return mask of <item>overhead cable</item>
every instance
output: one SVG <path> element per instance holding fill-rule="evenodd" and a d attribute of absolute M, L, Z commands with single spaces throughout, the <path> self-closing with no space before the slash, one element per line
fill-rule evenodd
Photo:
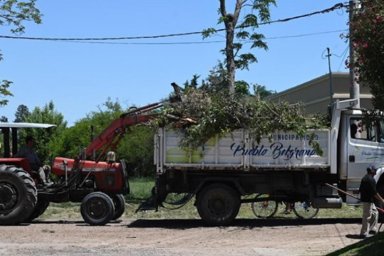
<path fill-rule="evenodd" d="M 172 42 L 119 42 L 113 41 L 115 42 L 107 41 L 79 41 L 71 40 L 69 41 L 64 41 L 67 43 L 80 43 L 84 44 L 117 45 L 157 45 L 155 46 L 162 45 L 196 45 L 222 43 L 226 41 L 222 40 L 216 40 L 194 41 Z M 316 32 L 300 34 L 290 35 L 276 36 L 266 37 L 263 39 L 267 41 L 272 40 L 288 39 L 295 38 L 299 38 L 315 36 L 327 34 L 336 33 L 347 32 L 347 29 L 338 29 L 340 30 L 324 31 Z M 252 40 L 240 40 L 240 42 L 245 43 L 252 43 Z"/>
<path fill-rule="evenodd" d="M 160 35 L 140 36 L 133 36 L 111 37 L 100 37 L 72 38 L 36 37 L 18 36 L 0 35 L 0 38 L 7 39 L 26 40 L 49 41 L 105 41 L 128 40 L 155 39 L 187 36 L 201 34 L 204 32 L 202 31 L 198 31 L 196 32 L 190 32 L 167 34 Z M 349 7 L 349 5 L 344 3 L 338 3 L 331 7 L 322 10 L 300 15 L 287 18 L 270 21 L 258 24 L 259 26 L 271 24 L 276 23 L 281 23 L 303 18 L 309 17 L 315 15 L 328 13 L 336 10 L 344 8 Z M 218 29 L 214 31 L 218 32 L 224 31 L 227 29 L 223 28 L 224 29 Z M 242 29 L 248 26 L 244 26 L 242 27 L 236 27 Z"/>

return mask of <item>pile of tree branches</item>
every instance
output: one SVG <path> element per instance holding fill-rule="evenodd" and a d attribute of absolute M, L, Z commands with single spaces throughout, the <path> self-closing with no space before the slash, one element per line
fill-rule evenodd
<path fill-rule="evenodd" d="M 292 105 L 285 102 L 274 103 L 258 98 L 260 97 L 241 94 L 232 94 L 227 90 L 211 92 L 189 86 L 181 97 L 181 101 L 168 104 L 162 111 L 159 117 L 156 121 L 158 126 L 163 126 L 177 129 L 183 133 L 183 139 L 180 146 L 187 147 L 194 147 L 201 146 L 211 138 L 215 136 L 222 136 L 238 129 L 247 129 L 253 139 L 259 142 L 261 138 L 266 136 L 270 138 L 273 133 L 277 131 L 292 131 L 299 135 L 305 135 L 309 128 L 315 128 L 324 127 L 325 119 L 319 118 L 309 118 L 305 116 L 301 104 L 296 104 Z"/>

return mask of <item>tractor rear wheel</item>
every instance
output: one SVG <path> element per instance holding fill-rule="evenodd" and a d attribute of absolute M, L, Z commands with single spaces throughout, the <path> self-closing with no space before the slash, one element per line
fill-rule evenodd
<path fill-rule="evenodd" d="M 22 169 L 12 166 L 4 165 L 0 165 L 0 225 L 13 225 L 18 224 L 26 220 L 33 212 L 37 201 L 37 190 L 34 182 L 30 175 Z"/>
<path fill-rule="evenodd" d="M 196 205 L 198 212 L 200 216 L 207 224 L 212 225 L 227 225 L 231 223 L 235 218 L 238 214 L 241 202 L 240 201 L 240 196 L 238 192 L 228 185 L 216 183 L 206 186 L 202 191 L 198 193 Z"/>
<path fill-rule="evenodd" d="M 81 214 L 85 222 L 91 225 L 104 225 L 109 222 L 113 218 L 115 211 L 113 200 L 106 194 L 102 192 L 93 192 L 84 197 L 82 201 L 80 211 L 81 209 Z"/>
<path fill-rule="evenodd" d="M 38 200 L 34 209 L 34 210 L 30 216 L 27 220 L 30 222 L 42 215 L 48 207 L 50 203 L 49 201 L 42 199 L 38 198 Z"/>
<path fill-rule="evenodd" d="M 122 216 L 125 210 L 125 199 L 123 195 L 121 194 L 115 194 L 117 195 L 113 195 L 112 198 L 114 204 L 115 210 L 114 216 L 113 216 L 112 220 L 116 220 Z"/>

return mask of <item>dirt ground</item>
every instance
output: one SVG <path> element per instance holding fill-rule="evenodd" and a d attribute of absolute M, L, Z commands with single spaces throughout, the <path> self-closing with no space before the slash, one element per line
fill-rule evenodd
<path fill-rule="evenodd" d="M 171 255 L 195 256 L 227 255 L 252 256 L 299 255 L 324 255 L 359 241 L 356 237 L 359 231 L 360 225 L 360 219 L 322 219 L 302 220 L 272 219 L 268 220 L 246 219 L 236 220 L 230 227 L 206 227 L 201 220 L 185 220 L 123 219 L 122 221 L 102 226 L 90 226 L 85 224 L 80 220 L 73 221 L 51 220 L 37 221 L 30 224 L 15 226 L 0 226 L 0 255 L 121 255 L 160 256 Z"/>

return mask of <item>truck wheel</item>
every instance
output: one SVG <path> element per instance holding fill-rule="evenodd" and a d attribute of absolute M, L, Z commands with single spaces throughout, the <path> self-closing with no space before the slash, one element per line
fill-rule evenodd
<path fill-rule="evenodd" d="M 278 207 L 278 203 L 277 202 L 272 200 L 268 200 L 269 196 L 270 195 L 264 194 L 257 194 L 255 198 L 256 199 L 261 200 L 263 201 L 252 202 L 251 207 L 253 212 L 256 217 L 261 218 L 270 218 L 274 216 L 277 211 Z"/>
<path fill-rule="evenodd" d="M 112 220 L 116 220 L 122 216 L 125 210 L 125 199 L 123 195 L 121 194 L 115 194 L 117 195 L 113 195 L 112 198 L 114 204 L 115 210 L 114 215 L 112 218 Z"/>
<path fill-rule="evenodd" d="M 41 199 L 38 199 L 38 200 L 34 209 L 34 210 L 30 216 L 27 220 L 29 222 L 30 222 L 42 215 L 48 207 L 50 203 L 49 201 Z"/>
<path fill-rule="evenodd" d="M 11 225 L 18 224 L 26 220 L 30 216 L 34 209 L 37 199 L 37 192 L 35 184 L 30 175 L 22 169 L 14 167 L 15 166 L 0 165 L 0 225 Z"/>
<path fill-rule="evenodd" d="M 293 210 L 294 212 L 297 217 L 303 219 L 309 219 L 313 218 L 318 214 L 319 210 L 319 208 L 313 208 L 310 202 L 306 201 L 302 202 L 295 202 Z"/>
<path fill-rule="evenodd" d="M 100 192 L 93 192 L 84 197 L 81 204 L 80 211 L 81 209 L 81 214 L 85 222 L 91 225 L 104 225 L 110 221 L 113 217 L 115 212 L 114 207 L 113 201 L 107 194 Z"/>
<path fill-rule="evenodd" d="M 234 189 L 229 186 L 222 184 L 213 184 L 204 188 L 197 196 L 197 202 L 196 206 L 200 216 L 207 224 L 212 225 L 227 225 L 231 223 L 235 218 L 239 212 L 240 204 L 240 195 Z"/>

